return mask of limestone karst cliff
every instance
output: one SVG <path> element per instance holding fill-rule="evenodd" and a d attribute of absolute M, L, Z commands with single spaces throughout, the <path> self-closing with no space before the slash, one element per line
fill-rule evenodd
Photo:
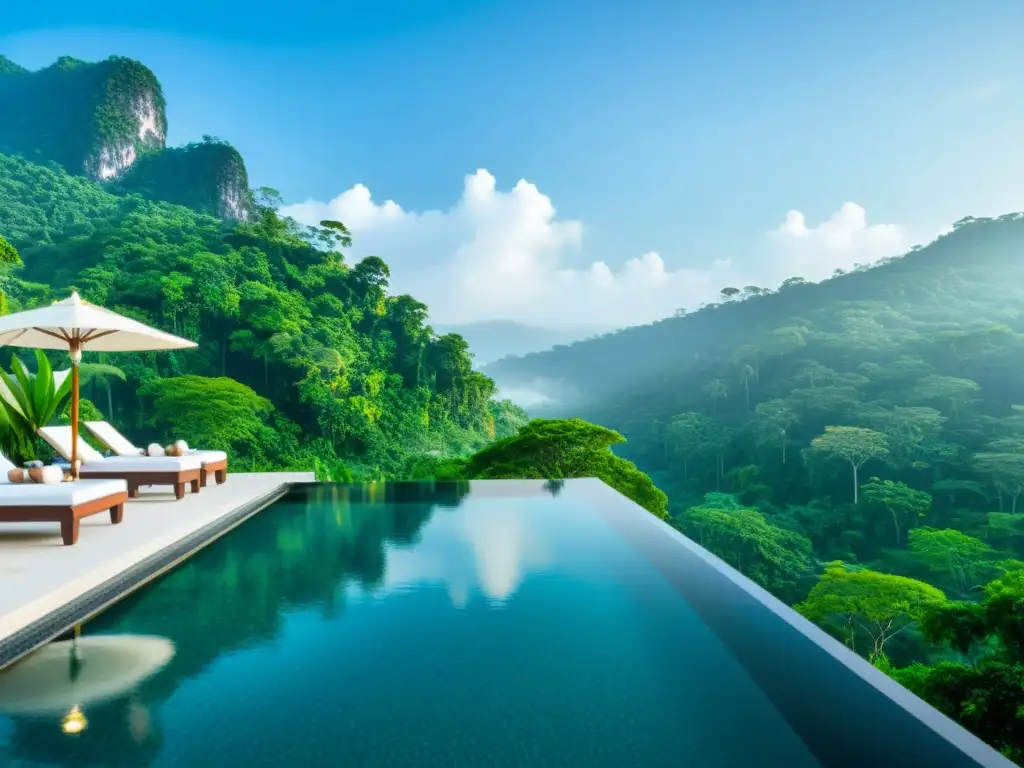
<path fill-rule="evenodd" d="M 157 199 L 186 206 L 198 211 L 224 219 L 247 220 L 250 209 L 248 178 L 243 159 L 236 149 L 226 142 L 207 136 L 200 142 L 143 156 L 118 180 L 112 191 L 140 194 L 151 199 Z"/>
<path fill-rule="evenodd" d="M 209 137 L 181 148 L 166 148 L 168 125 L 162 88 L 155 74 L 139 61 L 116 56 L 94 64 L 64 56 L 48 67 L 32 72 L 0 55 L 0 153 L 20 155 L 35 163 L 55 162 L 69 172 L 102 184 L 114 193 L 139 194 L 149 199 L 178 203 L 223 219 L 246 220 L 250 209 L 248 179 L 243 158 L 229 143 Z"/>
<path fill-rule="evenodd" d="M 31 73 L 6 59 L 0 62 L 0 101 L 5 107 L 0 126 L 0 151 L 21 154 L 32 160 L 56 162 L 70 172 L 98 181 L 116 178 L 140 156 L 164 149 L 167 128 L 164 99 L 160 85 L 154 74 L 141 63 L 122 57 L 112 57 L 96 64 L 62 56 L 53 65 Z"/>

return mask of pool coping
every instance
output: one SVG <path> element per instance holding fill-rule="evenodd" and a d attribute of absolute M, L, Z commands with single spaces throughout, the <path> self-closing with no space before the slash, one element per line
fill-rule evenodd
<path fill-rule="evenodd" d="M 249 500 L 213 521 L 140 560 L 114 576 L 95 586 L 0 640 L 0 671 L 9 666 L 46 643 L 56 639 L 165 573 L 275 502 L 287 495 L 298 482 L 283 482 L 257 498 Z"/>

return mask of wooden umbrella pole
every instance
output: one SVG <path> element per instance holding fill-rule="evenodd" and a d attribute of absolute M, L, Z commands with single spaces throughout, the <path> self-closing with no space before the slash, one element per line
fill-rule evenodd
<path fill-rule="evenodd" d="M 72 367 L 71 373 L 72 381 L 71 420 L 72 434 L 71 457 L 71 473 L 74 480 L 78 480 L 78 444 L 79 414 L 79 365 L 81 358 L 81 347 L 79 338 L 75 338 L 71 341 L 69 353 Z"/>

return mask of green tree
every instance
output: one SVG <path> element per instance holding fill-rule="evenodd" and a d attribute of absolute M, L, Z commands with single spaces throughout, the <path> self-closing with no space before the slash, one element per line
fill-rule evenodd
<path fill-rule="evenodd" d="M 922 526 L 909 532 L 907 542 L 909 552 L 923 565 L 951 585 L 956 594 L 962 598 L 968 597 L 999 571 L 999 554 L 985 542 L 954 529 L 936 529 Z"/>
<path fill-rule="evenodd" d="M 519 429 L 516 435 L 497 441 L 470 457 L 466 464 L 466 477 L 481 479 L 501 479 L 532 478 L 553 480 L 596 476 L 662 519 L 668 519 L 667 498 L 644 473 L 639 472 L 631 462 L 616 456 L 610 450 L 611 446 L 625 441 L 619 433 L 579 419 L 535 419 Z"/>
<path fill-rule="evenodd" d="M 143 387 L 143 394 L 153 397 L 153 415 L 150 422 L 171 439 L 185 439 L 191 446 L 228 451 L 235 454 L 240 449 L 249 454 L 257 447 L 267 419 L 273 410 L 271 403 L 243 384 L 228 378 L 209 378 L 191 375 L 186 375 L 168 379 L 158 379 Z"/>
<path fill-rule="evenodd" d="M 794 607 L 808 619 L 827 626 L 838 621 L 847 643 L 852 650 L 857 650 L 856 639 L 859 630 L 870 642 L 869 658 L 876 659 L 883 653 L 886 643 L 913 626 L 929 609 L 944 602 L 946 597 L 939 589 L 918 580 L 865 569 L 851 568 L 839 561 L 828 564 L 818 582 L 804 601 Z"/>
<path fill-rule="evenodd" d="M 862 486 L 863 497 L 868 503 L 884 509 L 889 512 L 894 525 L 896 544 L 901 544 L 901 528 L 907 529 L 927 513 L 932 503 L 932 497 L 927 493 L 913 489 L 900 481 L 882 480 L 874 476 L 870 481 Z"/>
<path fill-rule="evenodd" d="M 683 468 L 683 481 L 689 479 L 689 470 L 691 462 L 701 455 L 706 446 L 709 427 L 708 420 L 703 414 L 695 412 L 689 412 L 675 415 L 665 427 L 666 443 L 671 446 L 673 455 L 681 457 Z"/>
<path fill-rule="evenodd" d="M 736 434 L 736 431 L 720 421 L 712 419 L 707 422 L 705 434 L 705 443 L 707 452 L 715 458 L 715 490 L 721 490 L 721 484 L 725 477 L 726 471 L 725 457 Z"/>
<path fill-rule="evenodd" d="M 0 234 L 0 265 L 6 268 L 17 266 L 22 266 L 23 262 L 17 249 Z"/>
<path fill-rule="evenodd" d="M 827 456 L 840 458 L 850 463 L 853 473 L 854 504 L 858 502 L 859 494 L 858 471 L 867 461 L 884 456 L 888 453 L 887 438 L 881 433 L 870 429 L 847 426 L 826 426 L 824 434 L 817 437 L 811 443 L 811 451 Z"/>
<path fill-rule="evenodd" d="M 973 458 L 974 467 L 977 472 L 990 478 L 997 492 L 1001 512 L 1003 510 L 1005 496 L 1009 496 L 1011 501 L 1011 512 L 1016 512 L 1017 502 L 1024 488 L 1024 440 L 1008 438 L 991 442 L 988 451 L 976 453 Z"/>
<path fill-rule="evenodd" d="M 965 406 L 975 400 L 980 387 L 976 382 L 963 378 L 950 376 L 932 375 L 926 377 L 920 381 L 911 395 L 920 402 L 938 402 L 947 406 L 954 419 L 960 414 Z"/>
<path fill-rule="evenodd" d="M 926 407 L 905 407 L 897 406 L 891 409 L 873 407 L 865 410 L 862 417 L 871 426 L 886 435 L 891 458 L 899 466 L 908 466 L 916 462 L 925 462 L 936 457 L 940 442 L 939 437 L 946 419 L 938 410 Z"/>
<path fill-rule="evenodd" d="M 987 585 L 980 602 L 955 602 L 933 605 L 922 617 L 921 630 L 932 643 L 948 645 L 963 655 L 973 656 L 975 660 L 968 664 L 940 660 L 933 666 L 917 663 L 901 669 L 883 668 L 898 681 L 945 714 L 965 727 L 1015 761 L 1024 761 L 1024 633 L 1024 568 L 1015 568 Z"/>
<path fill-rule="evenodd" d="M 805 536 L 773 525 L 760 510 L 742 507 L 729 495 L 708 493 L 703 504 L 687 510 L 682 519 L 683 530 L 704 547 L 765 588 L 781 596 L 789 593 L 803 577 L 810 573 L 812 544 Z"/>
<path fill-rule="evenodd" d="M 782 463 L 786 463 L 790 429 L 797 423 L 798 417 L 791 407 L 783 400 L 772 400 L 757 404 L 754 414 L 754 425 L 758 445 L 771 446 L 780 450 Z"/>
<path fill-rule="evenodd" d="M 716 378 L 704 386 L 704 391 L 710 399 L 712 403 L 712 411 L 717 411 L 717 406 L 720 400 L 725 399 L 728 395 L 728 384 L 724 379 Z"/>

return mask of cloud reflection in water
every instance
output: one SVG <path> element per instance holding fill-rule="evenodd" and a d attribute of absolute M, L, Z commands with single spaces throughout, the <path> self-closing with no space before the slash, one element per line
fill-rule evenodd
<path fill-rule="evenodd" d="M 478 594 L 498 606 L 511 598 L 529 573 L 543 570 L 551 561 L 550 542 L 539 527 L 531 524 L 530 515 L 519 500 L 488 499 L 486 503 L 477 505 L 470 499 L 456 512 L 438 511 L 421 531 L 421 540 L 412 547 L 389 546 L 384 581 L 375 592 L 382 597 L 390 593 L 421 588 L 426 585 L 446 584 L 453 607 L 462 609 Z"/>

